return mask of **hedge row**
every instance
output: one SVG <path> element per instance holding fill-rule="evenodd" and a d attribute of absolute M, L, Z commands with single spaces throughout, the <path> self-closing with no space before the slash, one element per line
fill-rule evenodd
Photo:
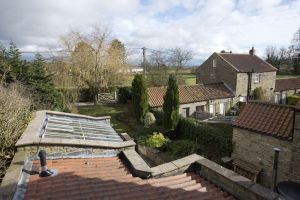
<path fill-rule="evenodd" d="M 232 151 L 232 126 L 227 124 L 215 124 L 200 122 L 190 118 L 181 118 L 177 126 L 176 131 L 177 137 L 188 139 L 195 141 L 200 149 L 199 153 L 212 159 L 215 160 L 214 158 L 218 157 L 218 159 L 225 156 L 230 156 Z"/>

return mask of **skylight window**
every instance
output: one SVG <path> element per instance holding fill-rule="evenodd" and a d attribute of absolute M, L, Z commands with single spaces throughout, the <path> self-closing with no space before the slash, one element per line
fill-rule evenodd
<path fill-rule="evenodd" d="M 98 120 L 85 118 L 65 116 L 61 115 L 47 114 L 44 124 L 40 133 L 40 137 L 47 138 L 55 138 L 74 139 L 93 140 L 97 140 L 115 142 L 121 142 L 123 141 L 120 137 L 106 120 Z"/>

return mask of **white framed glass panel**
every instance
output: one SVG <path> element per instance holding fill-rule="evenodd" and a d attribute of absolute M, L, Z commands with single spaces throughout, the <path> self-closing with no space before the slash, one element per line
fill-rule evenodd
<path fill-rule="evenodd" d="M 224 103 L 220 103 L 220 114 L 223 115 L 225 114 L 225 108 Z"/>

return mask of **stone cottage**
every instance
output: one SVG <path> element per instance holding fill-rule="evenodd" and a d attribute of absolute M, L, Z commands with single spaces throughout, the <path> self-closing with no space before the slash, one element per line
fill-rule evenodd
<path fill-rule="evenodd" d="M 289 96 L 296 94 L 300 94 L 300 78 L 290 78 L 286 79 L 277 79 L 276 81 L 274 95 L 274 102 L 277 103 L 286 104 L 286 98 Z"/>
<path fill-rule="evenodd" d="M 248 96 L 252 95 L 254 89 L 260 87 L 263 89 L 266 99 L 271 100 L 273 99 L 273 94 L 275 86 L 276 74 L 277 69 L 259 57 L 255 55 L 255 51 L 253 47 L 249 52 L 249 54 L 225 53 L 214 53 L 198 68 L 197 73 L 197 83 L 209 84 L 212 83 L 222 82 L 232 91 L 235 96 L 234 100 L 234 104 L 240 101 L 245 102 L 248 94 Z"/>
<path fill-rule="evenodd" d="M 180 106 L 179 111 L 182 116 L 187 117 L 193 116 L 197 113 L 208 113 L 212 116 L 217 114 L 224 115 L 227 111 L 232 105 L 232 99 L 234 96 L 230 90 L 222 83 L 216 83 L 212 84 L 200 85 L 202 84 L 194 85 L 181 85 L 178 87 L 179 91 L 179 100 Z M 151 108 L 156 108 L 161 109 L 164 101 L 163 98 L 166 92 L 167 87 L 148 87 L 149 104 Z"/>
<path fill-rule="evenodd" d="M 263 185 L 270 186 L 272 181 L 272 172 L 274 156 L 274 148 L 280 148 L 278 167 L 278 182 L 288 180 L 299 182 L 300 180 L 300 111 L 299 107 L 294 107 L 277 104 L 257 102 L 251 102 L 251 101 L 246 104 L 238 119 L 234 122 L 233 137 L 233 148 L 232 157 L 234 161 L 233 163 L 237 165 L 235 169 L 239 168 L 239 172 L 244 171 L 250 171 L 255 169 L 258 173 L 257 181 Z"/>

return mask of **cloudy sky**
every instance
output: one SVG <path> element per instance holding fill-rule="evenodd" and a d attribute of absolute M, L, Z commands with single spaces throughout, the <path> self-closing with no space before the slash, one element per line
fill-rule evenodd
<path fill-rule="evenodd" d="M 45 50 L 58 44 L 58 38 L 72 28 L 85 28 L 91 25 L 100 24 L 109 25 L 112 31 L 113 37 L 119 38 L 128 48 L 137 48 L 145 46 L 152 49 L 165 49 L 179 47 L 192 50 L 194 54 L 193 64 L 208 57 L 213 51 L 230 50 L 234 52 L 246 53 L 252 45 L 256 48 L 259 55 L 263 55 L 266 46 L 273 45 L 280 47 L 289 45 L 293 34 L 300 26 L 300 0 L 25 0 L 1 0 L 0 9 L 0 43 L 6 45 L 10 41 L 14 41 L 22 51 Z"/>

